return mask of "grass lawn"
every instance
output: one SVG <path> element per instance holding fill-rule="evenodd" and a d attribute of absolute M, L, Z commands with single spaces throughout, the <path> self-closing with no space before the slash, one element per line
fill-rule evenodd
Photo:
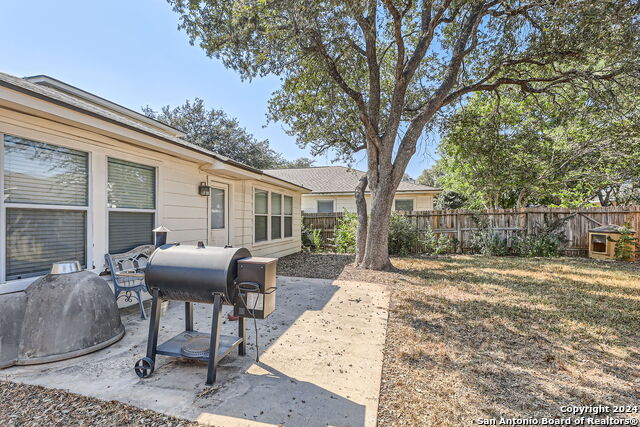
<path fill-rule="evenodd" d="M 640 267 L 636 264 L 567 258 L 535 259 L 462 256 L 394 259 L 393 263 L 400 271 L 393 273 L 362 272 L 347 265 L 351 257 L 316 255 L 314 261 L 307 260 L 308 267 L 333 265 L 336 270 L 335 277 L 357 280 L 379 280 L 392 286 L 393 292 L 387 335 L 379 413 L 379 426 L 472 426 L 480 418 L 564 416 L 559 409 L 564 405 L 640 405 Z"/>

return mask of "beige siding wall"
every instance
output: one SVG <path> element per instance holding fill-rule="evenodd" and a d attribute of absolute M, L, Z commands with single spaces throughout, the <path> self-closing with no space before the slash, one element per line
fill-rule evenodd
<path fill-rule="evenodd" d="M 334 201 L 334 211 L 339 212 L 346 210 L 350 212 L 356 212 L 355 197 L 351 195 L 318 195 L 306 194 L 302 196 L 302 210 L 309 213 L 317 213 L 317 200 L 330 200 Z M 414 210 L 422 211 L 423 210 L 432 210 L 433 206 L 434 194 L 405 193 L 395 195 L 394 200 L 401 199 L 412 199 L 414 202 Z M 370 196 L 366 194 L 366 198 L 368 205 L 370 211 Z"/>
<path fill-rule="evenodd" d="M 170 229 L 169 240 L 191 244 L 201 241 L 209 242 L 209 198 L 198 195 L 199 182 L 221 181 L 229 183 L 229 240 L 233 246 L 245 246 L 258 256 L 283 256 L 300 250 L 300 193 L 250 180 L 230 179 L 201 171 L 197 163 L 181 159 L 164 153 L 138 147 L 97 133 L 6 109 L 0 107 L 0 144 L 4 133 L 88 152 L 90 160 L 90 194 L 88 216 L 88 267 L 100 272 L 104 267 L 104 255 L 108 249 L 108 218 L 106 185 L 107 181 L 107 158 L 112 157 L 157 167 L 157 204 L 156 225 L 164 225 Z M 279 241 L 253 244 L 253 191 L 256 186 L 294 196 L 293 237 Z"/>
<path fill-rule="evenodd" d="M 265 256 L 278 257 L 301 251 L 301 235 L 300 230 L 301 224 L 300 193 L 292 191 L 273 185 L 254 180 L 233 180 L 218 176 L 209 175 L 209 182 L 215 182 L 229 185 L 230 203 L 229 228 L 229 240 L 231 245 L 246 247 L 256 256 Z M 263 242 L 255 242 L 254 235 L 254 193 L 255 189 L 265 190 L 293 197 L 293 230 L 292 237 Z"/>

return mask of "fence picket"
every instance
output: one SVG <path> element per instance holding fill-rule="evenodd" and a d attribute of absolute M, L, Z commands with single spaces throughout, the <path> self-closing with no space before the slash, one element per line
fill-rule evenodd
<path fill-rule="evenodd" d="M 640 230 L 640 205 L 632 206 L 621 206 L 582 208 L 574 209 L 538 207 L 515 209 L 488 209 L 483 211 L 451 210 L 443 210 L 400 212 L 399 214 L 407 216 L 415 223 L 422 234 L 430 225 L 436 235 L 445 234 L 450 238 L 458 238 L 460 251 L 468 252 L 470 248 L 470 234 L 479 228 L 474 218 L 485 217 L 496 231 L 503 233 L 509 240 L 517 230 L 532 232 L 536 225 L 544 224 L 545 218 L 549 221 L 570 217 L 564 225 L 567 242 L 563 254 L 570 256 L 585 256 L 588 251 L 588 230 L 598 226 L 611 224 L 620 225 L 627 223 L 635 230 Z M 327 246 L 331 247 L 337 222 L 343 213 L 302 213 L 304 228 L 322 229 L 322 238 Z M 415 250 L 420 251 L 419 247 Z"/>

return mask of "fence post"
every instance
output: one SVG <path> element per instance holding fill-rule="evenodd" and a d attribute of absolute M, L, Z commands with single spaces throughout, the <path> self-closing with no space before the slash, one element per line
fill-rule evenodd
<path fill-rule="evenodd" d="M 593 227 L 587 223 L 584 214 L 598 223 L 622 225 L 627 221 L 640 235 L 640 205 L 631 206 L 617 206 L 593 208 L 583 208 L 572 210 L 560 208 L 537 207 L 514 209 L 488 209 L 479 214 L 491 219 L 491 224 L 508 237 L 516 230 L 526 230 L 528 234 L 533 231 L 535 223 L 543 221 L 545 215 L 565 216 L 570 213 L 578 213 L 573 219 L 565 223 L 565 231 L 569 240 L 566 249 L 567 253 L 584 254 L 588 253 L 588 229 Z M 471 213 L 463 209 L 449 210 L 416 211 L 409 213 L 410 217 L 415 216 L 417 227 L 429 225 L 433 230 L 439 230 L 439 234 L 450 235 L 454 232 L 459 241 L 459 252 L 464 253 L 466 231 L 471 231 L 476 227 L 470 224 L 465 230 L 466 219 Z M 327 246 L 334 235 L 337 220 L 342 217 L 342 213 L 333 213 L 323 214 L 302 212 L 302 223 L 309 228 L 321 229 L 324 241 Z M 424 232 L 424 228 L 418 231 Z M 421 250 L 420 245 L 417 250 Z"/>

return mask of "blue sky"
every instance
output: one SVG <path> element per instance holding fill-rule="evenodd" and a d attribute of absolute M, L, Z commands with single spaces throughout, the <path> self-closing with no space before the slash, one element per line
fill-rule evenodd
<path fill-rule="evenodd" d="M 0 71 L 19 76 L 46 74 L 135 110 L 147 105 L 157 109 L 164 105 L 180 105 L 187 99 L 202 98 L 209 107 L 221 108 L 234 117 L 259 139 L 269 139 L 272 147 L 291 159 L 310 154 L 297 146 L 294 137 L 287 136 L 278 122 L 265 127 L 268 97 L 281 85 L 279 79 L 274 76 L 243 83 L 236 73 L 226 69 L 218 61 L 208 58 L 200 48 L 189 45 L 186 33 L 177 30 L 178 18 L 167 3 L 160 0 L 112 0 L 105 2 L 61 0 L 20 2 L 0 0 L 3 20 L 0 26 Z M 408 173 L 414 177 L 433 163 L 434 146 L 424 146 L 419 149 L 409 166 Z M 316 158 L 316 165 L 332 164 L 332 157 Z M 364 154 L 360 154 L 354 167 L 365 168 Z"/>

